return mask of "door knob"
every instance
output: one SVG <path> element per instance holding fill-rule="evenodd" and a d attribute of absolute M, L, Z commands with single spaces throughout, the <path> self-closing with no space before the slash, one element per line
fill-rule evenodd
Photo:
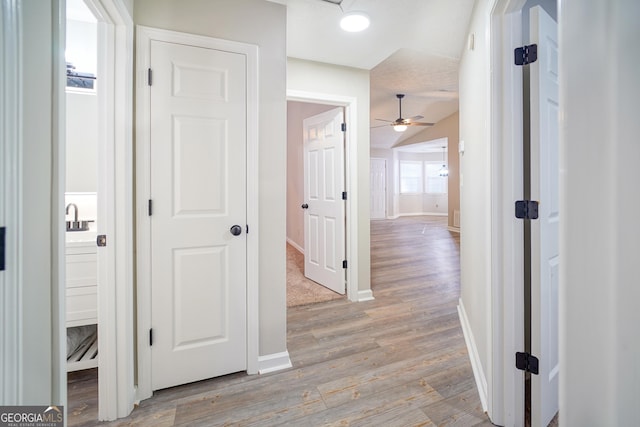
<path fill-rule="evenodd" d="M 308 204 L 305 203 L 301 205 L 302 209 L 308 209 L 309 205 L 308 207 Z"/>
<path fill-rule="evenodd" d="M 242 231 L 242 227 L 239 225 L 233 225 L 230 229 L 231 234 L 235 236 L 236 236 L 240 235 Z"/>

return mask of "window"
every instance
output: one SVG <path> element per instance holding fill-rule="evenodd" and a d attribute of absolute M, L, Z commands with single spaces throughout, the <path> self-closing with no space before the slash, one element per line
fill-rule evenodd
<path fill-rule="evenodd" d="M 446 176 L 440 176 L 440 171 L 444 164 L 437 162 L 425 162 L 425 185 L 426 193 L 436 193 L 438 194 L 447 193 L 448 180 Z"/>
<path fill-rule="evenodd" d="M 400 193 L 423 193 L 423 188 L 422 184 L 423 180 L 423 166 L 421 161 L 413 161 L 401 160 L 399 165 L 400 179 Z"/>

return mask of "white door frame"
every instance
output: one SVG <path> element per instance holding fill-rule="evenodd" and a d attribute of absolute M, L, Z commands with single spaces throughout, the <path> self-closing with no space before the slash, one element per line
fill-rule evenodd
<path fill-rule="evenodd" d="M 347 126 L 345 149 L 345 189 L 348 195 L 346 209 L 346 257 L 348 264 L 346 279 L 346 288 L 347 298 L 352 301 L 368 300 L 372 299 L 371 291 L 362 292 L 362 296 L 359 295 L 358 286 L 358 254 L 356 250 L 358 239 L 358 208 L 357 203 L 358 199 L 357 188 L 358 177 L 357 156 L 357 98 L 348 96 L 293 90 L 287 90 L 287 101 L 295 101 L 345 107 L 345 119 Z"/>
<path fill-rule="evenodd" d="M 208 37 L 141 26 L 137 26 L 136 91 L 136 125 L 136 180 L 137 196 L 136 207 L 137 229 L 137 288 L 138 302 L 137 306 L 138 334 L 138 380 L 137 399 L 142 400 L 152 396 L 151 368 L 151 354 L 148 337 L 151 326 L 151 224 L 147 209 L 150 196 L 150 92 L 147 82 L 147 71 L 150 67 L 151 41 L 155 40 L 221 50 L 243 54 L 247 60 L 247 222 L 251 231 L 247 236 L 247 373 L 254 374 L 258 372 L 259 315 L 258 248 L 259 222 L 258 205 L 258 46 Z"/>
<path fill-rule="evenodd" d="M 133 67 L 133 22 L 123 0 L 84 0 L 98 21 L 98 84 L 100 88 L 98 111 L 100 118 L 98 150 L 99 155 L 98 204 L 98 233 L 107 235 L 107 245 L 99 256 L 98 319 L 98 386 L 98 420 L 111 420 L 128 415 L 133 410 L 135 399 L 134 374 L 133 285 L 133 213 L 132 133 Z"/>
<path fill-rule="evenodd" d="M 492 422 L 499 425 L 512 426 L 522 426 L 524 421 L 524 378 L 522 372 L 515 369 L 515 353 L 524 349 L 524 262 L 524 236 L 522 222 L 514 217 L 514 201 L 523 198 L 523 164 L 522 69 L 513 65 L 513 49 L 522 44 L 522 8 L 527 0 L 493 0 L 490 10 L 490 66 L 492 71 L 490 88 L 491 198 L 491 278 L 492 295 L 491 300 L 491 336 L 492 362 L 488 370 L 491 380 L 488 385 L 487 396 L 487 409 Z"/>
<path fill-rule="evenodd" d="M 5 1 L 0 7 L 0 73 L 0 121 L 2 125 L 0 129 L 0 172 L 0 226 L 6 227 L 7 233 L 5 239 L 5 271 L 0 272 L 0 302 L 3 315 L 3 328 L 0 332 L 0 347 L 2 360 L 0 376 L 0 401 L 6 404 L 19 404 L 21 384 L 20 370 L 15 368 L 20 366 L 23 359 L 19 335 L 11 332 L 17 331 L 21 325 L 20 312 L 20 293 L 17 285 L 20 281 L 20 268 L 19 249 L 22 245 L 21 237 L 16 231 L 20 230 L 20 222 L 22 215 L 21 193 L 22 189 L 22 167 L 21 102 L 22 71 L 21 50 L 23 44 L 20 36 L 21 10 L 20 5 Z"/>
<path fill-rule="evenodd" d="M 98 318 L 98 386 L 98 420 L 111 420 L 128 415 L 133 409 L 135 398 L 134 377 L 133 289 L 133 195 L 132 152 L 133 48 L 133 22 L 123 0 L 84 0 L 98 21 L 98 85 L 105 88 L 99 96 L 98 114 L 104 122 L 100 126 L 99 146 L 98 215 L 102 220 L 98 224 L 98 234 L 107 234 L 107 246 L 98 250 L 106 252 L 99 257 Z"/>

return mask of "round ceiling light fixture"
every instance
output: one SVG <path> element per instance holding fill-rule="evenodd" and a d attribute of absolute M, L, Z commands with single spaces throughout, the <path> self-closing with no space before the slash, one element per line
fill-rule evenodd
<path fill-rule="evenodd" d="M 393 125 L 393 129 L 397 132 L 404 132 L 407 128 L 407 126 L 405 125 Z"/>
<path fill-rule="evenodd" d="M 349 32 L 359 32 L 364 30 L 369 27 L 370 21 L 368 15 L 362 12 L 352 11 L 354 12 L 349 12 L 344 15 L 340 22 L 340 25 L 343 30 Z"/>

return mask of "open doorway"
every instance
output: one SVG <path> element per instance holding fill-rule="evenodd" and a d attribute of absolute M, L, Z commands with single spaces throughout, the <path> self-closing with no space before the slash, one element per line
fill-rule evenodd
<path fill-rule="evenodd" d="M 133 336 L 133 208 L 132 141 L 133 23 L 126 7 L 121 0 L 66 0 L 67 17 L 65 28 L 67 73 L 65 99 L 64 121 L 66 162 L 62 170 L 66 177 L 65 197 L 66 311 L 64 319 L 69 333 L 67 339 L 67 368 L 71 380 L 68 384 L 68 425 L 114 419 L 126 415 L 132 410 L 134 401 Z"/>
<path fill-rule="evenodd" d="M 309 206 L 305 196 L 305 174 L 304 121 L 308 118 L 324 114 L 336 109 L 335 105 L 309 103 L 309 102 L 288 101 L 287 108 L 287 235 L 287 306 L 290 307 L 343 298 L 343 295 L 332 290 L 322 284 L 307 277 L 311 277 L 305 270 L 305 262 L 309 261 L 305 256 L 305 219 L 305 206 Z M 342 181 L 344 181 L 344 168 L 341 167 Z M 344 225 L 346 217 L 340 218 Z M 339 274 L 344 275 L 343 270 L 339 270 Z M 340 149 L 344 150 L 344 141 Z M 342 238 L 344 242 L 344 231 Z"/>
<path fill-rule="evenodd" d="M 98 162 L 100 121 L 99 106 L 105 95 L 105 86 L 98 78 L 98 21 L 82 0 L 67 0 L 67 7 L 65 56 L 67 72 L 65 97 L 66 105 L 66 170 L 65 203 L 66 224 L 65 245 L 66 280 L 67 382 L 68 408 L 75 408 L 68 412 L 85 421 L 97 421 L 99 349 L 98 340 L 98 256 L 96 242 L 98 222 L 105 219 L 98 217 L 98 193 L 99 185 Z M 83 411 L 93 405 L 93 410 Z"/>

